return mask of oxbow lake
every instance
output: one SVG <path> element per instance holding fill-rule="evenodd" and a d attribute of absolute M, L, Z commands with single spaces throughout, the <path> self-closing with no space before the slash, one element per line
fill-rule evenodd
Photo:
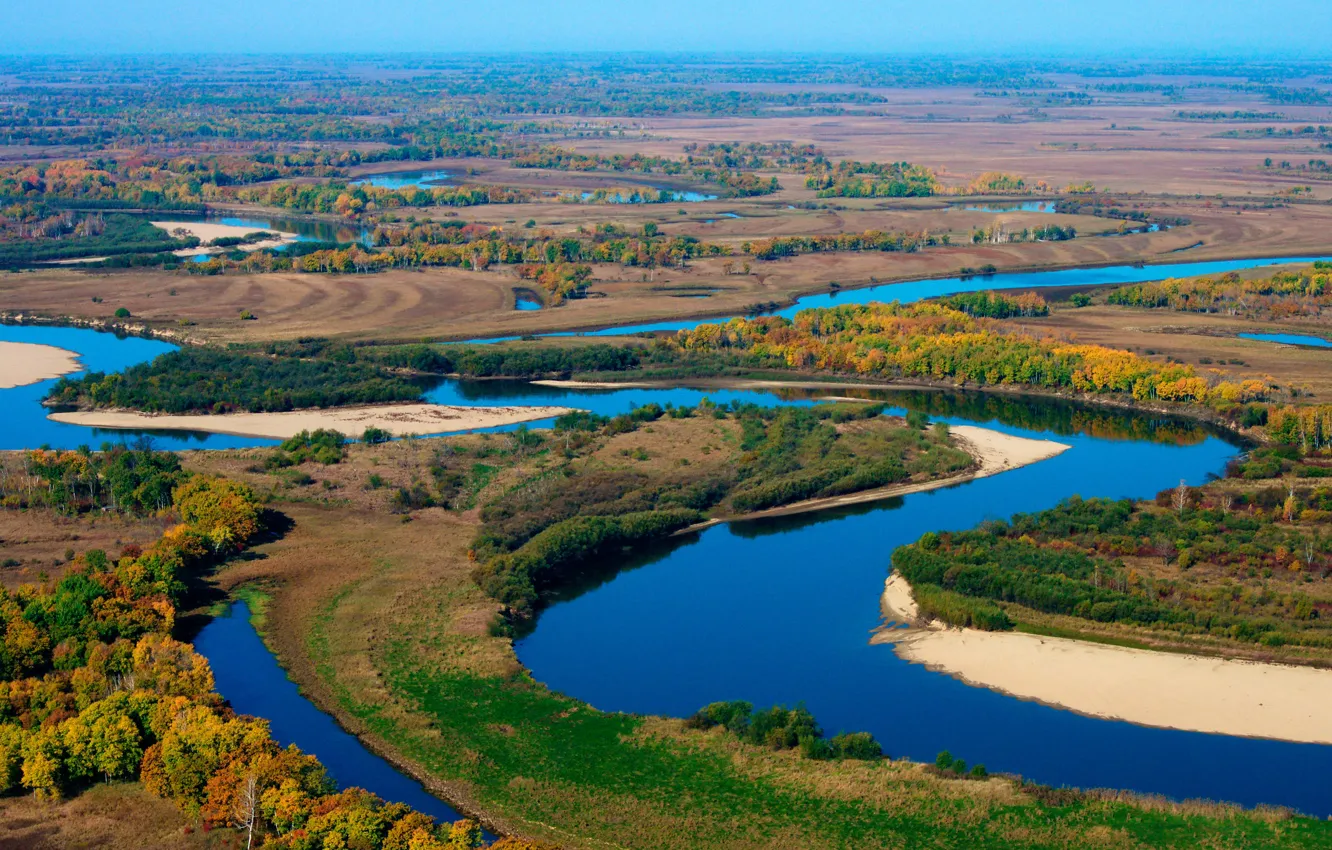
<path fill-rule="evenodd" d="M 1055 213 L 1055 201 L 1016 201 L 1014 202 L 993 202 L 962 205 L 960 208 L 967 211 L 975 211 L 991 213 L 1022 212 Z"/>
<path fill-rule="evenodd" d="M 1277 333 L 1273 334 L 1249 333 L 1240 333 L 1239 337 L 1244 339 L 1277 343 L 1291 345 L 1324 348 L 1332 348 L 1332 341 L 1319 337 L 1303 335 Z"/>
<path fill-rule="evenodd" d="M 417 169 L 413 170 L 397 171 L 364 176 L 350 181 L 350 185 L 363 185 L 394 190 L 415 186 L 430 188 L 451 183 L 453 176 L 451 172 L 444 170 L 430 170 Z"/>

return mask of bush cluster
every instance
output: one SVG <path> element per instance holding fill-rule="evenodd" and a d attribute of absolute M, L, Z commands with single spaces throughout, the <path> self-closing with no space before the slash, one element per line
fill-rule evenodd
<path fill-rule="evenodd" d="M 873 761 L 884 757 L 881 745 L 868 732 L 843 733 L 827 739 L 811 713 L 802 706 L 787 708 L 779 705 L 756 711 L 751 703 L 743 701 L 713 703 L 701 709 L 685 721 L 687 727 L 695 729 L 723 728 L 747 742 L 777 750 L 798 749 L 804 757 L 818 760 L 849 759 Z"/>

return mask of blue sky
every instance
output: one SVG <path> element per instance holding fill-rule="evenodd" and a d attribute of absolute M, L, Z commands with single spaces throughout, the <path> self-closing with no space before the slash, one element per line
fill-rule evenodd
<path fill-rule="evenodd" d="M 1332 56 L 1322 35 L 1332 23 L 1332 0 L 1170 0 L 1130 3 L 1078 0 L 803 0 L 679 0 L 660 2 L 623 0 L 305 0 L 1 0 L 0 53 L 91 52 L 326 52 L 555 50 L 847 51 L 881 53 L 956 51 L 988 53 L 1035 52 L 1061 54 L 1273 52 L 1305 51 L 1307 56 Z"/>

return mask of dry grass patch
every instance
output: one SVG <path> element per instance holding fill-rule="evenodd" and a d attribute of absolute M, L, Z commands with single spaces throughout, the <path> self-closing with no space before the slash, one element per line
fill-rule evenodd
<path fill-rule="evenodd" d="M 40 800 L 31 795 L 0 799 L 0 850 L 140 850 L 144 848 L 167 850 L 185 850 L 244 847 L 244 840 L 230 830 L 199 831 L 191 828 L 173 803 L 149 794 L 137 783 L 118 783 L 111 785 L 94 785 L 76 797 L 52 802 Z"/>
<path fill-rule="evenodd" d="M 72 553 L 77 555 L 92 549 L 101 549 L 114 558 L 127 546 L 146 546 L 160 537 L 167 524 L 162 518 L 133 518 L 113 514 L 77 516 L 65 516 L 48 509 L 0 510 L 0 586 L 12 589 L 21 584 L 61 578 Z"/>

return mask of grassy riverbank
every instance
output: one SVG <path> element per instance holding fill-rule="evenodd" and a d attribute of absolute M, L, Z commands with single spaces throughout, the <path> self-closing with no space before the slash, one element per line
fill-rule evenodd
<path fill-rule="evenodd" d="M 511 472 L 499 471 L 455 510 L 431 507 L 394 515 L 385 489 L 352 488 L 369 471 L 407 481 L 447 442 L 463 453 L 484 442 L 477 436 L 452 440 L 421 440 L 354 449 L 346 462 L 314 472 L 334 485 L 279 490 L 276 506 L 295 522 L 285 538 L 260 548 L 261 558 L 230 567 L 219 577 L 225 588 L 265 587 L 264 637 L 305 692 L 363 739 L 468 812 L 483 815 L 494 827 L 571 847 L 679 848 L 929 846 L 954 847 L 1197 847 L 1332 846 L 1332 833 L 1319 821 L 1205 805 L 1178 805 L 1024 787 L 1008 779 L 966 780 L 904 761 L 815 761 L 742 743 L 722 730 L 690 731 L 682 721 L 606 713 L 545 688 L 520 665 L 508 640 L 488 629 L 498 605 L 475 584 L 468 551 L 482 523 L 473 507 L 515 487 Z M 248 478 L 253 452 L 194 456 L 192 463 L 218 463 Z M 619 435 L 612 457 L 633 438 L 661 439 L 656 428 Z"/>

